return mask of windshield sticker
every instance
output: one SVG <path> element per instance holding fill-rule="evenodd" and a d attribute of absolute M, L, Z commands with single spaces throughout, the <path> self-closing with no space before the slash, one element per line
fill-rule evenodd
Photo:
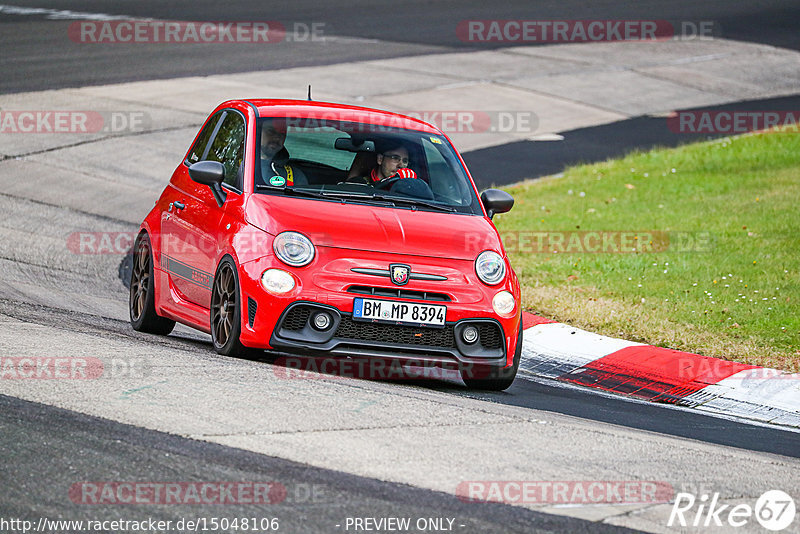
<path fill-rule="evenodd" d="M 442 142 L 440 139 L 433 137 L 431 137 L 429 138 L 432 143 L 438 144 L 442 144 Z"/>
<path fill-rule="evenodd" d="M 281 186 L 285 185 L 286 181 L 286 179 L 281 176 L 277 175 L 273 175 L 269 180 L 269 183 L 273 186 Z"/>

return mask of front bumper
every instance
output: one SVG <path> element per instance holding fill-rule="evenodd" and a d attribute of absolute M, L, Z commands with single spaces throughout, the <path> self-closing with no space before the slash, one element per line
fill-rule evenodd
<path fill-rule="evenodd" d="M 240 264 L 240 278 L 243 308 L 240 340 L 246 346 L 294 353 L 345 356 L 362 356 L 434 362 L 464 363 L 506 367 L 512 365 L 520 316 L 519 305 L 511 318 L 493 314 L 492 299 L 500 290 L 510 291 L 518 304 L 520 300 L 519 284 L 509 265 L 510 276 L 500 286 L 488 287 L 477 279 L 472 261 L 318 247 L 314 262 L 302 268 L 289 268 L 271 255 Z M 352 318 L 354 299 L 360 297 L 396 301 L 447 305 L 445 328 L 419 327 L 357 321 Z M 295 288 L 282 296 L 268 293 L 260 283 L 261 274 L 268 268 L 282 268 L 295 278 Z M 410 265 L 412 275 L 421 274 L 423 278 L 412 277 L 404 286 L 393 285 L 387 277 L 374 275 L 394 263 Z M 324 336 L 307 322 L 313 310 L 328 310 L 336 322 Z M 485 345 L 468 347 L 461 340 L 461 329 L 473 322 L 485 331 L 479 337 L 487 341 Z M 498 338 L 500 343 L 488 342 L 492 337 Z M 300 315 L 307 308 L 308 315 Z"/>
<path fill-rule="evenodd" d="M 420 327 L 369 321 L 354 320 L 351 313 L 344 312 L 333 306 L 307 301 L 301 301 L 290 304 L 280 316 L 272 333 L 269 343 L 271 347 L 282 351 L 356 357 L 391 358 L 412 361 L 467 365 L 477 364 L 501 367 L 506 366 L 506 335 L 500 322 L 491 318 L 468 318 L 446 323 L 443 328 Z M 331 325 L 322 331 L 313 325 L 313 316 L 318 313 L 328 313 L 332 318 Z M 478 339 L 472 343 L 465 343 L 461 334 L 464 328 L 471 325 L 479 330 Z"/>

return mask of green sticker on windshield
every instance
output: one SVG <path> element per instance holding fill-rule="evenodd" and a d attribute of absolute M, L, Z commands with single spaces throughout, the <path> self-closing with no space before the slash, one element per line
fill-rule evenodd
<path fill-rule="evenodd" d="M 442 141 L 439 139 L 435 137 L 431 137 L 429 138 L 432 143 L 438 144 L 442 144 Z"/>
<path fill-rule="evenodd" d="M 285 185 L 286 181 L 287 180 L 283 177 L 278 175 L 274 175 L 269 179 L 269 183 L 273 186 L 281 186 Z"/>

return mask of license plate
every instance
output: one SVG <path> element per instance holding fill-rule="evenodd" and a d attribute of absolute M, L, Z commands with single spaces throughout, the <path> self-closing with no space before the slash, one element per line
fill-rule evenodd
<path fill-rule="evenodd" d="M 395 324 L 405 324 L 419 326 L 433 326 L 440 327 L 445 325 L 446 306 L 371 299 L 354 298 L 353 316 L 354 320 L 387 322 Z"/>

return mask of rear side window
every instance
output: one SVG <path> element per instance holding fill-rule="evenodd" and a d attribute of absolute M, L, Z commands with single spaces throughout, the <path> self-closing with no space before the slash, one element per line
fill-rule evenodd
<path fill-rule="evenodd" d="M 215 130 L 215 127 L 225 112 L 221 112 L 216 114 L 208 121 L 195 142 L 189 154 L 187 159 L 190 164 L 195 163 L 202 160 L 205 149 Z"/>
<path fill-rule="evenodd" d="M 222 163 L 225 170 L 224 183 L 241 190 L 241 168 L 244 154 L 245 124 L 243 117 L 235 112 L 228 112 L 224 117 L 217 134 L 214 138 L 205 159 Z"/>

